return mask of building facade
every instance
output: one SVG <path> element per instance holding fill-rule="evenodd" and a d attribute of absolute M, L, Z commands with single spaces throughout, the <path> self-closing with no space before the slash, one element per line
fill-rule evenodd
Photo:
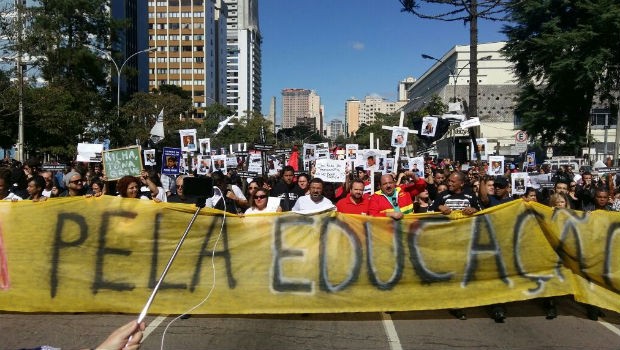
<path fill-rule="evenodd" d="M 514 112 L 519 89 L 516 78 L 512 72 L 512 64 L 506 60 L 500 51 L 506 42 L 494 42 L 478 44 L 478 113 L 481 123 L 477 137 L 486 139 L 495 154 L 506 155 L 514 154 L 515 134 L 520 127 L 520 123 L 515 116 Z M 433 59 L 435 63 L 408 89 L 408 104 L 403 108 L 407 114 L 421 109 L 431 100 L 433 95 L 439 95 L 445 104 L 453 100 L 460 101 L 469 101 L 469 45 L 454 47 L 440 58 Z M 458 147 L 466 147 L 468 131 L 459 128 L 455 128 L 445 135 L 449 140 L 451 151 L 446 156 L 456 157 L 457 153 L 465 155 L 465 151 L 459 152 Z"/>
<path fill-rule="evenodd" d="M 227 27 L 227 91 L 226 104 L 241 117 L 246 116 L 249 112 L 261 112 L 262 86 L 261 80 L 262 76 L 261 64 L 262 56 L 261 50 L 262 40 L 259 27 L 258 6 L 258 0 L 223 0 L 228 10 Z"/>
<path fill-rule="evenodd" d="M 362 124 L 371 124 L 375 121 L 377 113 L 384 114 L 392 114 L 396 112 L 406 105 L 406 101 L 391 102 L 381 97 L 371 96 L 366 96 L 362 101 L 353 98 L 346 101 L 345 106 L 345 128 L 348 135 L 355 134 Z"/>
<path fill-rule="evenodd" d="M 217 96 L 220 91 L 218 84 L 218 63 L 222 62 L 220 55 L 222 51 L 218 51 L 218 43 L 221 41 L 219 27 L 216 21 L 215 4 L 213 0 L 161 0 L 148 2 L 148 38 L 150 47 L 156 47 L 155 51 L 149 53 L 149 87 L 153 89 L 165 84 L 178 86 L 191 93 L 193 105 L 197 112 L 196 117 L 204 117 L 204 107 L 217 102 L 226 106 L 225 96 Z M 226 18 L 225 14 L 220 11 L 217 17 L 221 20 Z"/>
<path fill-rule="evenodd" d="M 304 125 L 309 127 L 316 131 L 322 132 L 323 128 L 323 118 L 324 112 L 320 101 L 320 96 L 315 91 L 306 89 L 282 89 L 282 128 L 291 128 L 300 125 Z"/>
<path fill-rule="evenodd" d="M 327 125 L 326 131 L 326 135 L 329 139 L 334 140 L 338 137 L 340 136 L 344 136 L 344 122 L 340 120 L 331 120 Z"/>

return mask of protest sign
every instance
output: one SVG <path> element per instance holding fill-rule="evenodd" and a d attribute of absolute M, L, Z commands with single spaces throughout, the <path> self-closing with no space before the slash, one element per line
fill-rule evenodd
<path fill-rule="evenodd" d="M 314 177 L 320 178 L 326 182 L 344 182 L 346 178 L 345 170 L 346 168 L 346 161 L 342 160 L 321 159 L 317 159 L 315 165 L 316 171 Z"/>
<path fill-rule="evenodd" d="M 142 169 L 142 165 L 141 150 L 140 146 L 133 146 L 131 147 L 109 150 L 103 152 L 103 162 L 104 170 L 108 180 L 116 180 L 128 175 L 133 176 L 140 176 Z"/>
<path fill-rule="evenodd" d="M 164 147 L 162 157 L 162 172 L 161 170 L 162 175 L 177 175 L 180 173 L 181 153 L 181 148 L 176 148 Z"/>
<path fill-rule="evenodd" d="M 102 156 L 104 145 L 102 144 L 78 143 L 77 148 L 77 152 L 76 161 L 81 162 L 102 162 Z"/>
<path fill-rule="evenodd" d="M 599 210 L 587 214 L 519 200 L 496 206 L 465 217 L 458 210 L 447 216 L 436 213 L 405 215 L 402 220 L 336 213 L 302 216 L 292 213 L 278 213 L 240 217 L 205 208 L 197 217 L 181 250 L 176 258 L 150 311 L 154 314 L 181 314 L 210 294 L 209 303 L 192 309 L 193 314 L 249 314 L 325 313 L 427 310 L 461 308 L 571 294 L 577 301 L 620 312 L 620 262 L 617 258 L 620 240 L 615 228 L 620 225 L 620 217 L 615 213 Z M 191 204 L 155 203 L 111 196 L 96 198 L 79 197 L 52 199 L 45 202 L 0 202 L 3 229 L 0 235 L 0 276 L 0 310 L 16 312 L 108 312 L 139 313 L 179 238 L 196 209 Z M 33 221 L 32 217 L 47 218 Z"/>
<path fill-rule="evenodd" d="M 148 150 L 143 150 L 144 161 L 144 165 L 147 166 L 155 166 L 156 164 L 155 156 L 156 154 L 156 150 L 154 149 L 146 149 Z"/>

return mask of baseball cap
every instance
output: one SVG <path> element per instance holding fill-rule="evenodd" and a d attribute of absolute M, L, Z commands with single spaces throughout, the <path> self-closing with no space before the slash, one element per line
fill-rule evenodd
<path fill-rule="evenodd" d="M 498 176 L 494 181 L 493 186 L 496 187 L 500 188 L 504 188 L 508 187 L 508 182 L 506 178 L 502 176 Z"/>

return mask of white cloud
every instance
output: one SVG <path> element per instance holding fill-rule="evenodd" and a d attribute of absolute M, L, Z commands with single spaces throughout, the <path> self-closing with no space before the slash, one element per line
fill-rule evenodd
<path fill-rule="evenodd" d="M 352 44 L 352 48 L 355 50 L 359 51 L 364 50 L 365 46 L 365 44 L 361 42 L 353 42 Z"/>

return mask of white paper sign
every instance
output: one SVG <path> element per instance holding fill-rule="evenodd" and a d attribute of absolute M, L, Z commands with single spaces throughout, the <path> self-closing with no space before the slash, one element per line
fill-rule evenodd
<path fill-rule="evenodd" d="M 460 128 L 465 129 L 472 127 L 479 126 L 481 125 L 478 117 L 473 118 L 469 119 L 468 119 L 464 121 L 459 124 Z"/>
<path fill-rule="evenodd" d="M 103 144 L 78 143 L 77 148 L 78 153 L 76 157 L 76 161 L 81 162 L 102 162 Z"/>
<path fill-rule="evenodd" d="M 342 160 L 321 159 L 317 159 L 315 165 L 316 170 L 314 177 L 320 178 L 326 182 L 344 182 L 346 178 L 346 161 Z"/>

